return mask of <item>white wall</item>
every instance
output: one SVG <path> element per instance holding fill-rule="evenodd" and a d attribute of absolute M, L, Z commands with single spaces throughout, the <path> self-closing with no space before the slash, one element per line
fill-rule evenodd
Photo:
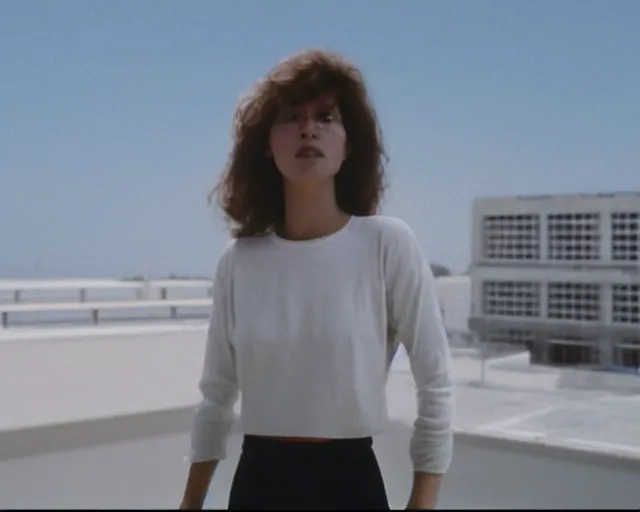
<path fill-rule="evenodd" d="M 19 458 L 0 460 L 0 508 L 113 508 L 175 508 L 179 503 L 188 467 L 181 459 L 188 442 L 188 432 L 174 419 L 155 414 L 138 423 L 139 432 L 145 432 L 146 436 L 115 440 L 106 444 L 93 443 L 83 447 Z M 453 464 L 444 481 L 440 501 L 441 508 L 542 508 L 546 509 L 597 508 L 607 509 L 636 507 L 640 502 L 640 464 L 606 457 L 592 460 L 559 450 L 469 436 L 457 436 Z M 387 433 L 376 438 L 374 446 L 380 462 L 392 508 L 404 508 L 410 488 L 412 475 L 408 454 L 410 427 L 395 421 Z M 206 503 L 208 507 L 225 508 L 233 472 L 240 453 L 241 436 L 236 432 L 230 439 L 228 460 L 220 465 Z M 174 424 L 176 432 L 166 431 L 165 422 Z"/>
<path fill-rule="evenodd" d="M 467 332 L 468 328 L 467 324 L 470 313 L 471 303 L 471 280 L 469 276 L 464 275 L 460 276 L 446 276 L 435 278 L 436 285 L 439 302 L 443 312 L 445 325 L 448 331 L 453 332 Z"/>
<path fill-rule="evenodd" d="M 196 386 L 202 362 L 205 334 L 203 326 L 160 332 L 117 333 L 109 328 L 79 330 L 58 338 L 46 333 L 0 339 L 0 508 L 24 507 L 73 508 L 176 507 L 187 469 L 181 458 L 188 448 L 188 431 L 194 406 L 199 398 Z M 555 374 L 539 389 L 539 374 L 497 368 L 487 373 L 487 387 L 473 385 L 479 373 L 478 360 L 454 357 L 458 406 L 454 420 L 457 436 L 454 464 L 443 488 L 442 505 L 446 507 L 547 507 L 630 507 L 640 502 L 640 451 L 634 431 L 637 399 L 597 395 L 558 388 Z M 375 440 L 393 506 L 401 507 L 410 486 L 411 470 L 407 452 L 410 432 L 416 409 L 414 388 L 407 362 L 399 359 L 387 385 L 389 413 L 393 421 L 389 431 Z M 211 504 L 223 505 L 239 448 L 238 434 L 231 441 L 230 461 L 224 464 L 215 481 Z M 532 429 L 556 445 L 521 440 Z M 570 421 L 556 421 L 553 411 L 565 411 Z M 590 451 L 567 448 L 577 441 L 590 446 Z M 574 419 L 587 424 L 576 430 Z"/>

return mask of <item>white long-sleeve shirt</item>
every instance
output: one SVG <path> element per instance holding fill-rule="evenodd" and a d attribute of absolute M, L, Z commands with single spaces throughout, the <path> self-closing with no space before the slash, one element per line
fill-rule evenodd
<path fill-rule="evenodd" d="M 241 392 L 241 421 L 243 433 L 258 435 L 333 438 L 369 437 L 384 431 L 388 421 L 385 388 L 390 365 L 400 342 L 405 345 L 416 385 L 418 409 L 410 449 L 414 470 L 443 474 L 449 466 L 452 453 L 453 378 L 449 349 L 435 290 L 433 274 L 410 228 L 400 219 L 384 216 L 352 217 L 341 230 L 329 236 L 305 241 L 287 241 L 274 234 L 231 241 L 219 261 L 214 281 L 214 302 L 200 387 L 203 398 L 195 414 L 189 459 L 193 462 L 225 458 L 227 441 L 233 421 L 233 406 Z"/>

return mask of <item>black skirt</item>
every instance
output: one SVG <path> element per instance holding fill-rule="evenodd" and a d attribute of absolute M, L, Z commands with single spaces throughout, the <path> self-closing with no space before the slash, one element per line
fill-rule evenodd
<path fill-rule="evenodd" d="M 320 442 L 284 442 L 279 440 L 246 435 L 243 442 L 242 451 L 232 483 L 228 505 L 230 510 L 249 509 L 304 509 L 362 509 L 389 510 L 386 492 L 381 472 L 372 445 L 372 438 L 343 439 Z"/>

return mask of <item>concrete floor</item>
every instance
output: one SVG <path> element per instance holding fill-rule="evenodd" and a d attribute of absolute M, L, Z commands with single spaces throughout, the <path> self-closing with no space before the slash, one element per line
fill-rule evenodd
<path fill-rule="evenodd" d="M 100 508 L 172 508 L 178 506 L 186 475 L 187 465 L 182 458 L 188 444 L 188 431 L 162 435 L 0 461 L 0 508 Z M 578 508 L 637 509 L 640 505 L 640 466 L 621 465 L 562 459 L 543 451 L 536 453 L 527 448 L 491 446 L 481 439 L 457 438 L 454 460 L 443 485 L 440 508 L 496 508 L 503 509 L 524 508 L 563 509 Z M 411 428 L 395 421 L 389 432 L 375 440 L 375 448 L 379 458 L 392 507 L 404 508 L 411 482 L 411 470 L 407 450 Z M 224 508 L 242 437 L 237 432 L 230 439 L 229 459 L 221 464 L 214 478 L 210 494 L 205 504 L 206 508 Z"/>

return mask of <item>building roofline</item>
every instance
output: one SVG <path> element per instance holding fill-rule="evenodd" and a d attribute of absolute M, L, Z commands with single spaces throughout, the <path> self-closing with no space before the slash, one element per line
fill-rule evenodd
<path fill-rule="evenodd" d="M 511 195 L 489 196 L 482 196 L 474 198 L 474 202 L 478 202 L 500 200 L 525 200 L 536 201 L 547 200 L 570 199 L 582 198 L 585 199 L 607 199 L 619 197 L 640 197 L 640 191 L 617 191 L 613 192 L 583 193 L 549 194 Z"/>

